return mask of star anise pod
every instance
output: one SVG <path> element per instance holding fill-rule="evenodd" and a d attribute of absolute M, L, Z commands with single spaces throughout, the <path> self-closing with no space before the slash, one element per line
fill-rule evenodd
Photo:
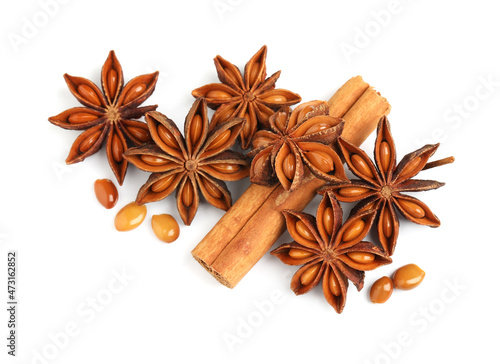
<path fill-rule="evenodd" d="M 86 158 L 94 154 L 105 144 L 108 162 L 120 185 L 123 183 L 128 165 L 122 154 L 131 146 L 136 146 L 151 140 L 146 124 L 133 119 L 142 117 L 146 112 L 155 110 L 158 105 L 139 107 L 153 92 L 158 78 L 158 72 L 142 75 L 134 78 L 124 85 L 122 68 L 114 52 L 111 51 L 101 70 L 101 84 L 103 92 L 90 80 L 65 74 L 64 77 L 70 91 L 84 107 L 75 107 L 49 118 L 50 122 L 65 129 L 74 130 L 86 130 L 77 137 L 70 150 L 66 163 L 71 164 L 82 161 Z"/>
<path fill-rule="evenodd" d="M 211 120 L 210 129 L 234 117 L 244 117 L 246 121 L 240 135 L 240 141 L 243 149 L 248 149 L 253 136 L 257 130 L 259 122 L 261 127 L 268 128 L 268 118 L 280 107 L 284 105 L 292 105 L 301 101 L 301 97 L 293 92 L 283 89 L 275 89 L 275 84 L 280 75 L 281 70 L 266 79 L 266 61 L 267 47 L 263 46 L 246 64 L 243 77 L 238 67 L 219 56 L 215 57 L 214 61 L 220 83 L 208 84 L 192 91 L 192 96 L 206 98 L 209 107 L 216 110 Z"/>
<path fill-rule="evenodd" d="M 287 265 L 303 265 L 294 275 L 291 281 L 291 289 L 298 295 L 307 293 L 321 282 L 324 295 L 329 304 L 340 314 L 345 306 L 348 285 L 348 280 L 352 281 L 358 290 L 362 290 L 364 283 L 364 272 L 392 262 L 391 258 L 382 250 L 369 242 L 362 241 L 370 229 L 375 217 L 375 210 L 368 210 L 351 217 L 342 225 L 342 209 L 332 193 L 326 192 L 317 209 L 316 218 L 306 213 L 289 210 L 284 211 L 288 231 L 295 241 L 287 244 L 282 245 L 271 252 Z"/>
<path fill-rule="evenodd" d="M 423 169 L 431 167 L 427 162 L 437 149 L 439 144 L 425 146 L 407 155 L 396 165 L 396 147 L 391 133 L 388 119 L 384 116 L 378 124 L 377 135 L 374 152 L 375 163 L 359 148 L 340 137 L 338 143 L 349 169 L 360 178 L 345 182 L 334 182 L 322 188 L 319 192 L 332 191 L 338 200 L 344 202 L 360 202 L 351 210 L 351 215 L 367 209 L 377 209 L 377 227 L 379 239 L 383 248 L 390 256 L 394 253 L 399 230 L 399 220 L 396 209 L 407 219 L 418 224 L 436 227 L 440 226 L 440 221 L 432 212 L 429 207 L 418 199 L 402 193 L 430 190 L 440 188 L 445 183 L 429 180 L 412 179 Z M 453 157 L 442 160 L 432 166 L 453 162 Z"/>
<path fill-rule="evenodd" d="M 261 130 L 256 133 L 252 142 L 253 150 L 246 155 L 253 158 L 250 173 L 250 182 L 265 185 L 273 185 L 278 181 L 287 190 L 292 191 L 300 185 L 304 178 L 307 169 L 319 178 L 330 181 L 348 180 L 345 174 L 342 161 L 330 144 L 336 140 L 342 132 L 344 121 L 340 118 L 333 117 L 328 115 L 328 105 L 323 101 L 311 101 L 299 105 L 292 112 L 288 106 L 283 107 L 271 116 L 269 120 L 271 131 Z"/>
<path fill-rule="evenodd" d="M 140 169 L 152 173 L 147 181 L 138 192 L 136 202 L 140 204 L 162 200 L 176 190 L 177 207 L 181 217 L 186 225 L 190 225 L 197 211 L 199 204 L 199 191 L 210 204 L 226 211 L 232 204 L 231 195 L 223 181 L 235 181 L 248 176 L 249 164 L 245 156 L 234 151 L 228 150 L 235 142 L 243 126 L 244 118 L 234 118 L 209 131 L 206 103 L 204 99 L 196 99 L 185 120 L 183 137 L 174 122 L 159 112 L 147 112 L 146 120 L 149 131 L 155 144 L 151 143 L 138 147 L 129 149 L 124 155 L 125 159 Z"/>

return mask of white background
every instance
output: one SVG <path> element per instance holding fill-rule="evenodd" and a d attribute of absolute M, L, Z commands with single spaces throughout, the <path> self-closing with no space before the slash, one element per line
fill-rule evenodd
<path fill-rule="evenodd" d="M 500 87 L 500 23 L 494 1 L 298 1 L 230 0 L 164 1 L 2 1 L 0 12 L 1 35 L 0 208 L 0 363 L 217 363 L 294 362 L 356 363 L 489 362 L 497 355 L 498 337 L 489 333 L 500 325 L 498 306 L 498 202 L 497 185 Z M 130 166 L 117 206 L 110 211 L 100 207 L 93 194 L 93 182 L 99 178 L 113 178 L 103 151 L 83 162 L 64 169 L 64 160 L 77 133 L 53 126 L 46 119 L 78 104 L 67 89 L 62 76 L 65 72 L 99 83 L 100 69 L 111 49 L 115 50 L 128 80 L 137 75 L 160 70 L 160 78 L 155 91 L 146 104 L 155 104 L 181 126 L 192 102 L 191 89 L 217 81 L 213 59 L 218 53 L 241 68 L 263 44 L 268 44 L 268 74 L 283 70 L 276 86 L 300 93 L 304 101 L 329 98 L 347 79 L 358 74 L 380 91 L 393 106 L 390 118 L 399 158 L 429 142 L 442 142 L 434 159 L 455 155 L 456 163 L 424 172 L 418 177 L 447 182 L 440 190 L 418 194 L 442 221 L 437 230 L 403 221 L 393 264 L 367 273 L 364 291 L 357 292 L 351 284 L 344 312 L 339 316 L 325 301 L 320 288 L 297 298 L 289 288 L 289 279 L 296 269 L 267 254 L 233 290 L 223 287 L 192 259 L 190 252 L 223 214 L 208 204 L 202 204 L 191 227 L 182 226 L 179 240 L 171 244 L 160 243 L 151 232 L 150 219 L 153 214 L 170 213 L 180 221 L 173 197 L 148 205 L 148 219 L 134 231 L 119 234 L 112 225 L 117 210 L 132 200 L 148 175 Z M 372 305 L 368 298 L 369 287 L 376 279 L 407 263 L 416 263 L 428 273 L 422 285 L 413 291 L 395 293 L 385 305 Z M 6 273 L 7 250 L 18 251 L 18 357 L 7 356 Z M 229 183 L 235 200 L 249 184 Z M 362 146 L 371 156 L 374 136 Z M 319 199 L 315 199 L 306 210 L 314 214 Z M 286 233 L 276 245 L 291 240 Z M 114 276 L 125 274 L 122 284 Z"/>

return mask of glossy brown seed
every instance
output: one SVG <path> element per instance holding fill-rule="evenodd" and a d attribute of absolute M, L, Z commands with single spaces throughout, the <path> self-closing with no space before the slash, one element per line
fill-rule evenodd
<path fill-rule="evenodd" d="M 79 148 L 80 152 L 83 153 L 87 152 L 95 143 L 98 139 L 101 134 L 101 130 L 99 130 L 92 133 L 88 136 L 80 143 Z"/>
<path fill-rule="evenodd" d="M 118 83 L 118 75 L 116 71 L 117 70 L 112 69 L 108 71 L 107 76 L 107 86 L 110 96 L 112 102 L 116 94 Z"/>
<path fill-rule="evenodd" d="M 287 114 L 283 113 L 284 112 L 279 112 L 276 116 L 275 120 L 275 124 L 278 130 L 283 131 L 285 130 L 287 119 Z"/>
<path fill-rule="evenodd" d="M 290 152 L 284 159 L 282 165 L 283 172 L 285 175 L 289 180 L 293 180 L 295 172 L 295 167 L 296 159 L 294 154 Z"/>
<path fill-rule="evenodd" d="M 95 105 L 100 106 L 102 105 L 100 100 L 98 96 L 93 89 L 89 86 L 85 84 L 82 84 L 77 87 L 77 91 L 80 96 L 89 102 Z"/>
<path fill-rule="evenodd" d="M 311 241 L 316 241 L 316 240 L 309 229 L 305 224 L 305 223 L 300 220 L 297 220 L 295 227 L 298 234 L 305 239 Z"/>
<path fill-rule="evenodd" d="M 124 150 L 122 142 L 117 134 L 113 134 L 112 145 L 112 154 L 113 158 L 117 163 L 122 162 L 123 158 L 123 154 L 122 156 Z"/>
<path fill-rule="evenodd" d="M 264 168 L 265 164 L 265 162 L 269 159 L 270 155 L 270 153 L 267 153 L 263 155 L 258 157 L 255 157 L 252 162 L 252 173 L 256 175 L 258 175 L 260 171 Z M 213 167 L 215 166 L 217 165 L 213 165 Z"/>
<path fill-rule="evenodd" d="M 259 74 L 260 64 L 259 62 L 255 62 L 250 71 L 249 76 L 249 82 L 250 88 L 253 84 L 254 86 L 255 81 L 256 81 Z"/>
<path fill-rule="evenodd" d="M 172 133 L 163 125 L 159 125 L 157 129 L 157 131 L 158 135 L 163 142 L 168 146 L 175 149 L 179 149 L 177 142 L 174 137 Z"/>
<path fill-rule="evenodd" d="M 387 172 L 391 161 L 391 151 L 389 145 L 387 141 L 382 141 L 380 145 L 380 149 L 379 154 L 381 164 L 383 171 L 383 172 Z"/>
<path fill-rule="evenodd" d="M 193 118 L 190 125 L 190 133 L 191 145 L 195 146 L 198 142 L 201 136 L 203 129 L 203 121 L 202 116 L 198 114 L 193 117 Z"/>
<path fill-rule="evenodd" d="M 222 197 L 222 193 L 220 189 L 216 187 L 213 183 L 205 179 L 201 179 L 203 185 L 208 193 L 208 194 L 217 199 L 219 199 Z"/>
<path fill-rule="evenodd" d="M 213 164 L 210 166 L 221 173 L 230 174 L 237 172 L 241 169 L 241 166 L 237 164 L 223 163 L 215 163 L 217 164 Z"/>
<path fill-rule="evenodd" d="M 393 290 L 393 284 L 392 280 L 388 277 L 384 276 L 375 281 L 372 286 L 370 290 L 370 299 L 372 303 L 384 303 L 391 297 Z"/>
<path fill-rule="evenodd" d="M 368 177 L 373 178 L 373 174 L 370 168 L 363 158 L 357 154 L 353 154 L 352 156 L 351 154 L 351 162 L 356 170 Z"/>
<path fill-rule="evenodd" d="M 297 117 L 297 121 L 300 122 L 306 117 L 306 114 L 314 110 L 315 106 L 311 105 L 304 107 L 299 113 Z"/>
<path fill-rule="evenodd" d="M 323 215 L 323 225 L 327 233 L 327 234 L 331 236 L 333 232 L 333 209 L 332 207 L 328 207 L 324 210 Z"/>
<path fill-rule="evenodd" d="M 176 174 L 172 174 L 168 176 L 161 179 L 160 179 L 152 184 L 150 188 L 153 192 L 158 193 L 163 191 L 169 187 L 172 183 Z"/>
<path fill-rule="evenodd" d="M 313 265 L 307 269 L 303 272 L 300 278 L 300 281 L 303 286 L 306 286 L 313 282 L 317 275 L 321 266 L 321 262 Z"/>
<path fill-rule="evenodd" d="M 331 124 L 318 122 L 318 123 L 313 124 L 312 126 L 308 128 L 304 134 L 305 135 L 307 135 L 319 132 L 319 131 L 327 129 L 331 126 L 329 125 Z"/>
<path fill-rule="evenodd" d="M 221 99 L 229 99 L 232 97 L 229 93 L 219 90 L 211 90 L 206 94 L 206 98 Z"/>
<path fill-rule="evenodd" d="M 331 270 L 328 280 L 328 286 L 331 293 L 335 296 L 340 296 L 341 292 L 341 288 L 338 280 L 335 274 Z"/>
<path fill-rule="evenodd" d="M 88 122 L 93 121 L 99 118 L 99 116 L 97 115 L 92 114 L 84 112 L 77 112 L 69 116 L 68 121 L 69 123 L 74 124 L 79 124 Z"/>
<path fill-rule="evenodd" d="M 425 276 L 425 272 L 421 268 L 414 264 L 408 264 L 397 269 L 392 278 L 393 282 L 395 288 L 403 290 L 410 290 L 420 285 L 423 280 Z"/>
<path fill-rule="evenodd" d="M 302 259 L 307 258 L 313 255 L 313 253 L 299 249 L 295 248 L 291 248 L 288 253 L 290 257 L 291 257 L 295 259 Z"/>
<path fill-rule="evenodd" d="M 410 215 L 417 219 L 421 219 L 421 218 L 425 217 L 425 212 L 423 208 L 417 204 L 411 201 L 400 199 L 398 201 L 402 209 Z"/>
<path fill-rule="evenodd" d="M 143 142 L 149 141 L 150 137 L 148 130 L 146 129 L 141 128 L 137 127 L 128 127 L 127 130 L 130 134 L 140 141 Z"/>
<path fill-rule="evenodd" d="M 362 232 L 365 226 L 365 224 L 364 220 L 360 219 L 351 224 L 344 232 L 343 234 L 342 241 L 347 242 L 352 240 L 358 237 Z"/>
<path fill-rule="evenodd" d="M 325 173 L 328 173 L 334 170 L 334 163 L 332 158 L 328 153 L 321 151 L 311 151 L 306 153 L 306 157 L 316 168 Z"/>
<path fill-rule="evenodd" d="M 114 221 L 115 226 L 116 230 L 121 231 L 128 231 L 136 228 L 143 222 L 145 218 L 147 213 L 147 209 L 145 205 L 139 205 L 135 202 L 131 202 L 122 208 L 117 214 Z"/>
<path fill-rule="evenodd" d="M 264 102 L 275 103 L 285 103 L 287 100 L 285 96 L 277 94 L 273 95 L 271 95 L 263 99 Z"/>
<path fill-rule="evenodd" d="M 107 209 L 110 209 L 115 206 L 118 200 L 118 192 L 116 187 L 112 181 L 108 179 L 97 179 L 94 184 L 94 189 L 95 195 L 98 201 L 101 205 Z"/>
<path fill-rule="evenodd" d="M 125 96 L 123 103 L 123 105 L 124 105 L 132 101 L 141 95 L 147 89 L 147 85 L 143 83 L 142 83 L 135 85 L 129 90 Z"/>
<path fill-rule="evenodd" d="M 400 178 L 404 178 L 414 173 L 414 172 L 419 166 L 421 161 L 421 157 L 417 157 L 414 159 L 403 168 L 399 175 Z"/>
<path fill-rule="evenodd" d="M 206 151 L 208 151 L 216 149 L 224 145 L 229 139 L 232 133 L 230 129 L 229 129 L 227 130 L 226 130 L 215 138 L 206 149 Z"/>
<path fill-rule="evenodd" d="M 390 213 L 388 208 L 385 208 L 383 214 L 381 218 L 382 220 L 382 227 L 383 233 L 386 238 L 390 238 L 392 236 L 393 232 L 393 226 L 392 217 Z"/>
<path fill-rule="evenodd" d="M 367 193 L 369 190 L 368 188 L 358 187 L 345 187 L 340 189 L 339 188 L 339 193 L 341 196 L 348 197 L 356 197 L 363 194 Z"/>
<path fill-rule="evenodd" d="M 351 252 L 346 254 L 354 261 L 361 264 L 367 264 L 372 262 L 375 260 L 375 256 L 373 253 L 365 252 Z"/>
<path fill-rule="evenodd" d="M 187 179 L 186 182 L 182 191 L 182 203 L 187 207 L 191 206 L 193 202 L 194 198 L 194 193 L 192 183 L 188 180 Z"/>
<path fill-rule="evenodd" d="M 152 217 L 151 224 L 154 233 L 158 239 L 164 242 L 169 243 L 173 242 L 178 238 L 180 233 L 180 229 L 178 224 L 174 217 L 168 214 L 161 214 L 159 215 L 155 215 Z"/>
<path fill-rule="evenodd" d="M 225 68 L 226 75 L 234 84 L 238 86 L 240 85 L 238 81 L 240 74 L 237 75 L 233 69 L 227 68 Z"/>
<path fill-rule="evenodd" d="M 141 156 L 140 154 L 140 159 L 145 163 L 149 165 L 155 166 L 159 166 L 167 164 L 169 161 L 166 159 L 159 157 L 150 155 L 142 154 Z"/>

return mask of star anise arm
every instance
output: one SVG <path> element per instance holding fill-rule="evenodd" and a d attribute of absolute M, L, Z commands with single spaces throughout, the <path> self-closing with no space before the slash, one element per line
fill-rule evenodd
<path fill-rule="evenodd" d="M 367 199 L 378 193 L 371 184 L 359 179 L 354 179 L 344 182 L 340 181 L 331 182 L 318 190 L 318 194 L 324 194 L 328 191 L 331 191 L 339 201 L 351 203 Z"/>
<path fill-rule="evenodd" d="M 188 159 L 188 155 L 186 149 L 184 139 L 179 130 L 173 121 L 159 112 L 154 111 L 146 113 L 145 117 L 149 131 L 154 142 L 160 148 L 167 154 L 184 161 Z"/>
<path fill-rule="evenodd" d="M 274 185 L 277 181 L 276 173 L 273 166 L 274 152 L 276 145 L 270 145 L 259 152 L 252 160 L 250 170 L 250 182 L 266 186 L 270 186 Z"/>
<path fill-rule="evenodd" d="M 396 185 L 397 191 L 400 192 L 414 192 L 425 191 L 439 188 L 445 185 L 445 183 L 440 182 L 432 180 L 428 180 L 410 179 L 411 180 L 406 180 Z"/>
<path fill-rule="evenodd" d="M 85 78 L 72 76 L 65 74 L 64 77 L 68 87 L 70 91 L 81 104 L 90 108 L 98 111 L 104 113 L 106 105 L 106 101 L 102 93 L 99 89 L 94 83 L 89 80 Z"/>
<path fill-rule="evenodd" d="M 234 117 L 240 116 L 245 118 L 248 122 L 247 107 L 248 103 L 242 102 L 239 98 L 235 101 L 228 102 L 219 106 L 213 114 L 209 124 L 209 128 L 212 129 L 217 125 L 221 124 Z M 215 108 L 209 105 L 207 102 L 207 107 Z"/>
<path fill-rule="evenodd" d="M 106 121 L 103 113 L 102 112 L 85 107 L 75 107 L 64 111 L 61 113 L 48 119 L 51 123 L 62 128 L 70 130 L 83 130 L 88 129 L 98 124 Z"/>
<path fill-rule="evenodd" d="M 362 211 L 355 215 L 349 217 L 345 223 L 340 228 L 334 237 L 332 245 L 332 249 L 346 249 L 355 245 L 361 241 L 368 233 L 374 221 L 376 214 L 376 210 L 369 210 L 365 211 Z"/>
<path fill-rule="evenodd" d="M 331 147 L 320 143 L 308 142 L 297 142 L 299 152 L 304 163 L 311 172 L 318 178 L 329 182 L 344 181 L 348 180 L 343 167 L 343 162 L 337 154 Z"/>
<path fill-rule="evenodd" d="M 268 91 L 264 92 L 257 96 L 258 102 L 262 103 L 268 107 L 275 110 L 282 106 L 286 105 L 288 106 L 296 104 L 301 101 L 301 97 L 297 94 L 285 89 L 273 89 Z"/>
<path fill-rule="evenodd" d="M 433 155 L 439 146 L 439 143 L 432 145 L 427 145 L 415 151 L 404 156 L 397 166 L 395 171 L 393 175 L 393 182 L 397 184 L 409 179 L 417 175 L 425 166 L 430 157 Z"/>
<path fill-rule="evenodd" d="M 353 144 L 342 138 L 339 138 L 338 141 L 341 151 L 349 169 L 358 177 L 370 183 L 375 186 L 379 186 L 383 183 L 374 164 L 365 152 Z"/>
<path fill-rule="evenodd" d="M 189 226 L 194 218 L 196 214 L 199 204 L 199 196 L 197 183 L 195 178 L 192 173 L 186 173 L 180 183 L 177 189 L 176 193 L 177 207 L 181 217 L 185 225 Z"/>
<path fill-rule="evenodd" d="M 199 153 L 207 138 L 208 128 L 208 118 L 205 99 L 201 98 L 195 100 L 186 117 L 184 125 L 184 135 L 188 156 L 191 158 L 197 159 Z"/>
<path fill-rule="evenodd" d="M 184 162 L 183 160 L 172 156 L 166 153 L 155 144 L 151 143 L 149 143 L 136 147 L 130 148 L 123 153 L 125 159 L 141 170 L 148 172 L 167 172 L 173 169 L 183 168 Z"/>
<path fill-rule="evenodd" d="M 211 178 L 209 175 L 199 171 L 195 176 L 197 183 L 204 198 L 208 202 L 213 206 L 226 211 L 231 207 L 232 203 L 231 195 L 225 183 L 222 181 Z"/>
<path fill-rule="evenodd" d="M 126 119 L 121 119 L 117 124 L 117 126 L 127 139 L 131 141 L 134 146 L 138 146 L 152 141 L 147 124 L 136 120 Z"/>
<path fill-rule="evenodd" d="M 418 224 L 427 226 L 436 227 L 440 226 L 440 220 L 435 216 L 427 205 L 418 199 L 414 197 L 397 193 L 393 194 L 393 200 L 395 205 L 403 216 L 409 220 L 413 222 Z"/>
<path fill-rule="evenodd" d="M 300 185 L 304 177 L 304 165 L 299 150 L 295 144 L 290 142 L 284 142 L 275 158 L 274 165 L 275 172 L 278 179 L 283 188 L 288 191 L 293 191 Z"/>
<path fill-rule="evenodd" d="M 217 126 L 212 130 L 209 133 L 204 141 L 204 143 L 195 154 L 194 157 L 201 160 L 213 157 L 227 150 L 233 146 L 240 134 L 245 120 L 241 118 L 232 118 L 225 123 Z"/>
<path fill-rule="evenodd" d="M 300 268 L 299 268 L 292 278 L 290 287 L 296 295 L 300 295 L 304 294 L 308 292 L 318 285 L 322 278 L 324 272 L 327 267 L 327 263 L 323 262 L 321 258 L 318 257 Z"/>
<path fill-rule="evenodd" d="M 229 62 L 219 55 L 214 58 L 214 62 L 219 80 L 223 83 L 231 87 L 235 90 L 243 90 L 245 86 L 244 85 L 244 81 L 241 72 L 237 66 Z"/>
<path fill-rule="evenodd" d="M 116 104 L 120 110 L 131 109 L 137 108 L 140 105 L 152 94 L 155 88 L 158 79 L 159 73 L 157 70 L 156 72 L 148 74 L 141 75 L 136 77 L 132 79 L 124 86 L 117 99 Z"/>
<path fill-rule="evenodd" d="M 245 66 L 244 72 L 245 90 L 249 90 L 253 92 L 257 89 L 260 84 L 265 80 L 266 76 L 266 66 L 267 46 L 264 45 L 247 63 Z"/>
<path fill-rule="evenodd" d="M 296 242 L 283 244 L 269 253 L 279 258 L 284 264 L 290 265 L 297 266 L 306 264 L 318 258 L 318 251 L 314 249 L 304 246 Z"/>
<path fill-rule="evenodd" d="M 348 281 L 346 276 L 338 270 L 339 269 L 332 264 L 330 264 L 325 270 L 323 275 L 322 286 L 324 296 L 328 303 L 334 308 L 336 312 L 340 314 L 343 310 L 345 306 L 348 286 Z"/>
<path fill-rule="evenodd" d="M 373 270 L 383 265 L 389 264 L 393 261 L 386 252 L 369 242 L 362 241 L 348 248 L 342 248 L 338 250 L 338 259 L 339 259 L 348 266 L 359 271 L 368 271 Z"/>
<path fill-rule="evenodd" d="M 128 165 L 128 161 L 123 158 L 123 154 L 128 148 L 126 140 L 119 128 L 112 126 L 107 134 L 106 147 L 106 151 L 108 162 L 119 184 L 122 185 L 124 180 Z"/>
<path fill-rule="evenodd" d="M 104 141 L 106 140 L 107 134 L 110 128 L 110 124 L 102 123 L 94 126 L 82 132 L 75 140 L 71 148 L 66 161 L 67 164 L 71 164 L 83 161 L 86 158 L 96 153 L 101 147 Z"/>
<path fill-rule="evenodd" d="M 228 103 L 239 102 L 241 101 L 241 94 L 229 86 L 224 84 L 218 83 L 211 83 L 198 88 L 192 91 L 192 95 L 196 98 L 205 98 L 208 106 L 213 109 L 216 109 L 220 106 Z"/>
<path fill-rule="evenodd" d="M 377 229 L 379 240 L 381 244 L 383 249 L 387 252 L 389 256 L 393 255 L 394 253 L 399 233 L 399 219 L 397 216 L 394 206 L 394 204 L 389 201 L 385 200 L 380 200 L 377 209 L 379 210 L 377 224 Z"/>
<path fill-rule="evenodd" d="M 122 68 L 120 63 L 117 58 L 113 49 L 109 54 L 102 68 L 101 73 L 101 85 L 108 105 L 114 105 L 115 102 L 119 95 L 122 90 L 124 81 Z"/>
<path fill-rule="evenodd" d="M 315 250 L 319 252 L 327 247 L 327 242 L 322 241 L 321 235 L 318 230 L 315 217 L 309 214 L 292 210 L 284 210 L 283 214 L 285 218 L 287 229 L 292 238 L 299 244 L 307 248 Z"/>
<path fill-rule="evenodd" d="M 316 220 L 319 233 L 323 241 L 328 243 L 326 245 L 330 246 L 334 237 L 342 224 L 343 216 L 342 208 L 332 192 L 328 190 L 324 195 L 319 204 L 317 210 L 317 216 Z"/>
<path fill-rule="evenodd" d="M 396 148 L 390 129 L 390 125 L 386 116 L 383 116 L 378 124 L 377 131 L 377 135 L 374 152 L 375 160 L 377 167 L 380 172 L 384 183 L 387 183 L 392 180 L 392 175 L 396 166 Z"/>
<path fill-rule="evenodd" d="M 204 172 L 217 179 L 227 181 L 236 181 L 248 177 L 250 168 L 249 161 L 246 157 L 239 153 L 231 150 L 227 150 L 211 158 L 200 161 L 199 165 L 199 169 Z"/>
<path fill-rule="evenodd" d="M 160 172 L 151 174 L 145 184 L 139 190 L 135 201 L 140 204 L 159 201 L 164 199 L 174 192 L 186 173 L 183 168 L 178 168 L 162 173 Z"/>

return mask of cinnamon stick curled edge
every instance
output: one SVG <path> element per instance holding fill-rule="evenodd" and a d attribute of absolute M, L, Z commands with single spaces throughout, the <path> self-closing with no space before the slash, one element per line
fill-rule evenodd
<path fill-rule="evenodd" d="M 192 251 L 193 257 L 223 285 L 233 288 L 266 253 L 283 233 L 286 227 L 282 211 L 286 209 L 303 210 L 316 194 L 316 190 L 326 183 L 310 174 L 298 189 L 290 193 L 280 185 L 269 187 L 252 184 Z M 328 101 L 330 115 L 343 118 L 345 122 L 342 137 L 359 146 L 376 127 L 380 118 L 390 112 L 390 104 L 359 75 L 347 81 Z"/>

